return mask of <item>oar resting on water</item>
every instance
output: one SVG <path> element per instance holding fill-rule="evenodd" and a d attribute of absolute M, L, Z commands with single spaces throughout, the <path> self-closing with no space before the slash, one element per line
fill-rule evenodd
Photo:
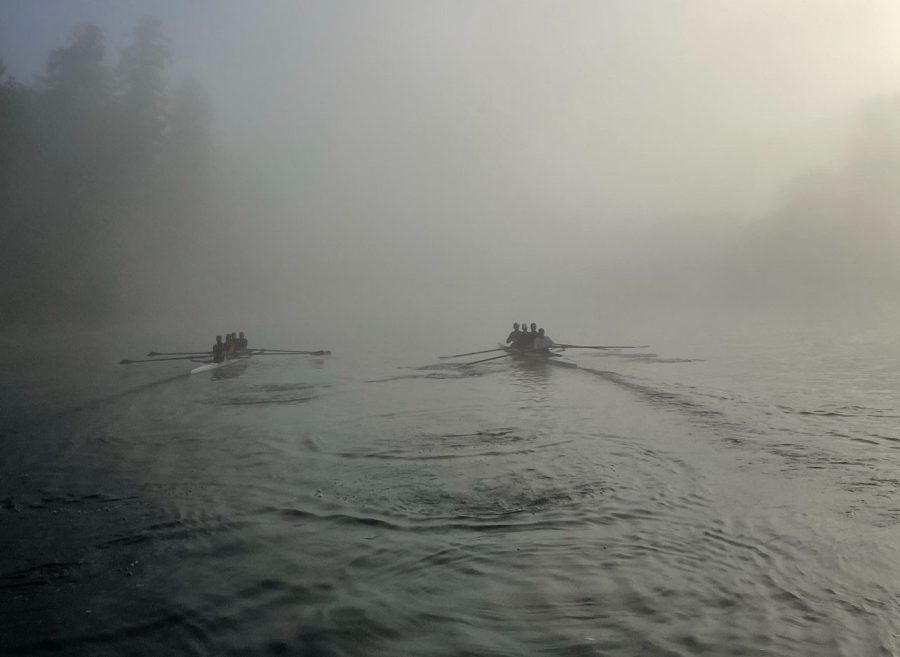
<path fill-rule="evenodd" d="M 248 352 L 255 355 L 290 355 L 294 354 L 313 355 L 330 355 L 332 351 L 326 350 L 318 350 L 314 351 L 306 350 L 263 349 L 249 349 Z M 185 352 L 159 352 L 151 351 L 146 355 L 150 357 L 159 356 L 177 356 L 200 357 L 210 357 L 211 351 Z M 168 360 L 166 359 L 153 359 L 156 360 Z"/>
<path fill-rule="evenodd" d="M 482 359 L 475 361 L 461 364 L 462 367 L 466 367 L 485 362 L 491 361 L 508 357 L 512 356 L 514 354 L 511 352 L 499 356 L 495 356 L 488 358 Z"/>
<path fill-rule="evenodd" d="M 331 350 L 310 350 L 288 349 L 255 348 L 247 350 L 252 354 L 257 355 L 292 355 L 296 354 L 307 355 L 331 355 Z"/>
<path fill-rule="evenodd" d="M 586 345 L 578 345 L 558 343 L 554 343 L 553 347 L 566 348 L 597 349 L 605 350 L 606 349 L 625 349 L 648 348 L 650 345 L 625 346 L 619 345 L 604 345 L 606 346 L 596 345 L 592 346 Z"/>
<path fill-rule="evenodd" d="M 144 363 L 147 362 L 158 362 L 180 360 L 192 360 L 201 357 L 210 357 L 209 352 L 204 354 L 198 354 L 189 356 L 185 356 L 165 358 L 160 358 L 142 359 L 134 360 L 124 359 L 120 361 L 120 364 Z"/>
<path fill-rule="evenodd" d="M 329 350 L 319 350 L 315 351 L 303 350 L 280 350 L 258 349 L 250 349 L 250 353 L 255 356 L 260 355 L 266 356 L 301 355 L 318 355 L 316 356 L 329 355 L 333 352 Z"/>
<path fill-rule="evenodd" d="M 492 349 L 470 352 L 460 354 L 445 356 L 439 356 L 440 359 L 448 359 L 480 354 L 487 353 L 505 350 L 502 348 L 492 348 Z"/>

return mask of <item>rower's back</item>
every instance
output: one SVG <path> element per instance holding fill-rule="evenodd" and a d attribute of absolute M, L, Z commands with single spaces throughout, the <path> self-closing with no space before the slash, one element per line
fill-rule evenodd
<path fill-rule="evenodd" d="M 522 330 L 516 340 L 513 344 L 514 347 L 520 349 L 530 349 L 533 342 L 533 338 L 529 335 L 531 334 L 526 330 Z"/>
<path fill-rule="evenodd" d="M 225 359 L 225 346 L 222 342 L 221 336 L 217 336 L 216 341 L 213 346 L 212 353 L 213 361 L 217 363 L 223 362 Z"/>

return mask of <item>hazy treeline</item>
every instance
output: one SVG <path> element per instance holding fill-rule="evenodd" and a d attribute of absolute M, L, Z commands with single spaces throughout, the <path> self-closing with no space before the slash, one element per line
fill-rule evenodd
<path fill-rule="evenodd" d="M 835 163 L 798 178 L 784 188 L 778 206 L 772 216 L 737 241 L 737 253 L 732 253 L 726 270 L 735 286 L 732 290 L 748 307 L 771 302 L 806 305 L 812 307 L 830 305 L 863 307 L 888 305 L 895 307 L 900 285 L 900 117 L 900 98 L 894 97 L 871 102 L 855 117 L 853 136 Z"/>
<path fill-rule="evenodd" d="M 11 77 L 0 68 L 0 196 L 3 200 L 0 246 L 0 269 L 3 275 L 0 324 L 34 326 L 58 320 L 91 322 L 107 318 L 122 308 L 128 298 L 139 295 L 155 300 L 157 292 L 176 284 L 192 245 L 202 237 L 209 192 L 210 148 L 209 107 L 201 86 L 189 79 L 171 87 L 166 74 L 170 59 L 169 45 L 160 21 L 146 18 L 133 29 L 128 44 L 113 58 L 107 56 L 103 32 L 93 24 L 75 27 L 69 43 L 49 53 L 44 73 L 28 85 Z"/>
<path fill-rule="evenodd" d="M 738 171 L 718 181 L 737 193 L 732 207 L 705 164 L 687 175 L 674 165 L 676 153 L 692 158 L 700 129 L 724 107 L 696 105 L 697 114 L 668 125 L 664 115 L 637 126 L 634 112 L 604 109 L 660 107 L 657 102 L 618 86 L 630 73 L 603 69 L 609 93 L 601 99 L 576 75 L 569 95 L 554 96 L 560 74 L 578 71 L 583 54 L 547 47 L 548 68 L 522 74 L 517 57 L 486 71 L 480 61 L 494 61 L 495 33 L 484 31 L 480 60 L 415 37 L 388 11 L 384 29 L 400 29 L 405 38 L 387 39 L 367 22 L 385 12 L 310 10 L 303 25 L 316 37 L 305 41 L 273 25 L 247 5 L 247 20 L 268 26 L 240 55 L 206 45 L 196 61 L 216 95 L 222 129 L 212 140 L 209 103 L 197 82 L 170 80 L 170 46 L 159 21 L 148 19 L 137 24 L 122 51 L 108 52 L 101 29 L 88 24 L 74 29 L 70 41 L 49 54 L 44 72 L 27 84 L 0 73 L 0 326 L 64 326 L 124 319 L 129 327 L 147 322 L 241 331 L 249 326 L 222 326 L 246 316 L 329 336 L 335 325 L 354 327 L 362 318 L 388 328 L 493 311 L 504 325 L 513 307 L 544 307 L 543 316 L 632 316 L 642 309 L 651 320 L 671 313 L 712 315 L 722 309 L 845 305 L 860 300 L 879 307 L 895 303 L 900 279 L 900 101 L 886 100 L 868 105 L 861 117 L 839 116 L 840 134 L 812 127 L 817 143 L 843 140 L 845 125 L 856 125 L 855 136 L 839 155 L 807 157 L 791 140 L 771 146 L 762 160 L 743 160 L 729 149 L 731 132 L 708 136 L 722 148 L 698 153 Z M 741 207 L 757 196 L 773 197 L 774 168 L 787 179 L 819 159 L 822 168 L 787 184 L 767 209 Z M 588 118 L 572 108 L 594 108 L 602 118 Z M 765 192 L 739 194 L 765 180 Z M 517 94 L 496 93 L 511 79 Z M 780 161 L 802 162 L 802 166 L 776 167 Z"/>

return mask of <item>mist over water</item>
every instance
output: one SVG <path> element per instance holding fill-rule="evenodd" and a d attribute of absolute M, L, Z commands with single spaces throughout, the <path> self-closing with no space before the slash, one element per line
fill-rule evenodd
<path fill-rule="evenodd" d="M 29 2 L 0 1 L 0 444 L 0 653 L 14 655 L 194 654 L 199 655 L 898 655 L 898 506 L 900 218 L 900 5 L 893 2 L 740 3 L 528 2 Z M 257 356 L 196 376 L 191 360 L 118 364 L 151 352 L 209 351 L 216 335 L 241 331 L 256 349 L 332 350 L 332 355 Z M 459 358 L 438 357 L 494 349 L 514 322 L 536 322 L 558 343 L 648 347 L 568 350 L 569 369 L 492 352 Z"/>
<path fill-rule="evenodd" d="M 124 3 L 67 3 L 50 11 L 4 3 L 5 196 L 12 201 L 4 215 L 7 325 L 39 328 L 60 323 L 166 322 L 191 325 L 231 321 L 235 305 L 246 316 L 313 322 L 316 328 L 433 316 L 440 321 L 465 321 L 500 304 L 504 324 L 518 311 L 577 313 L 586 305 L 608 306 L 614 314 L 647 313 L 668 300 L 692 313 L 751 308 L 877 310 L 897 292 L 896 83 L 885 64 L 898 58 L 891 29 L 900 20 L 892 3 L 870 3 L 859 12 L 839 2 L 787 8 L 763 5 L 724 9 L 713 3 L 638 8 L 621 3 L 570 3 L 558 10 L 522 2 L 481 5 L 270 3 L 264 10 L 237 3 L 198 3 L 190 9 L 164 2 L 149 6 Z"/>

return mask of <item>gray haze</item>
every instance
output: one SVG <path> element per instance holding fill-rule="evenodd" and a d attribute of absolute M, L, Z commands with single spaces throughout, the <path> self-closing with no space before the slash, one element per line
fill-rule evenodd
<path fill-rule="evenodd" d="M 116 248 L 117 254 L 117 299 L 108 320 L 265 331 L 284 323 L 315 340 L 373 331 L 428 332 L 430 327 L 461 322 L 460 335 L 483 340 L 517 319 L 574 329 L 580 323 L 616 336 L 639 327 L 642 339 L 678 314 L 702 316 L 774 308 L 806 312 L 829 307 L 884 310 L 898 290 L 900 142 L 900 5 L 894 2 L 697 2 L 199 2 L 0 2 L 0 57 L 21 83 L 45 72 L 47 54 L 68 43 L 73 25 L 92 22 L 104 31 L 109 61 L 127 45 L 129 31 L 146 15 L 158 16 L 170 42 L 169 90 L 190 76 L 201 84 L 210 107 L 211 167 L 194 181 L 189 167 L 177 177 L 179 187 L 209 190 L 172 231 L 149 252 L 140 247 L 148 225 L 132 218 Z M 181 225 L 191 225 L 189 240 L 178 239 Z"/>

